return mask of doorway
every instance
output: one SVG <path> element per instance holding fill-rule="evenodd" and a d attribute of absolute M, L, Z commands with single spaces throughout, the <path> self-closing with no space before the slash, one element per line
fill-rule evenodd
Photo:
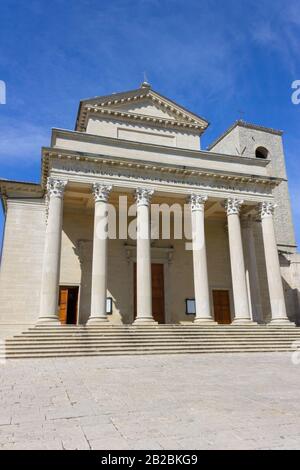
<path fill-rule="evenodd" d="M 229 290 L 223 290 L 219 289 L 221 290 L 213 290 L 212 293 L 213 297 L 214 317 L 215 321 L 220 324 L 230 324 L 231 322 L 230 301 Z"/>
<path fill-rule="evenodd" d="M 161 324 L 165 322 L 165 310 L 164 287 L 164 264 L 151 264 L 152 293 L 152 312 L 154 320 Z M 134 263 L 134 318 L 136 318 L 137 302 L 136 289 L 137 291 L 136 272 L 136 263 Z"/>
<path fill-rule="evenodd" d="M 78 308 L 78 300 L 79 286 L 60 286 L 59 293 L 59 319 L 62 324 L 77 324 Z"/>

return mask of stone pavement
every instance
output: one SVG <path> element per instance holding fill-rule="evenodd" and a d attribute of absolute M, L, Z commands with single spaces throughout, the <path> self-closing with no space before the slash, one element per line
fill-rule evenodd
<path fill-rule="evenodd" d="M 228 354 L 102 357 L 12 360 L 0 366 L 0 449 L 266 449 L 300 449 L 300 366 L 293 365 L 289 353 Z"/>

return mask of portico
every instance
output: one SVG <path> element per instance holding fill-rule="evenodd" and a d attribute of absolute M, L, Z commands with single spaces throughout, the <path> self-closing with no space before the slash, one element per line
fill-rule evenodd
<path fill-rule="evenodd" d="M 281 282 L 279 260 L 274 236 L 273 219 L 274 204 L 270 201 L 244 201 L 238 196 L 210 200 L 207 194 L 198 191 L 175 196 L 175 201 L 188 202 L 191 231 L 191 240 L 181 240 L 187 257 L 191 248 L 192 266 L 191 276 L 193 285 L 189 290 L 194 292 L 195 306 L 194 322 L 200 324 L 215 324 L 212 288 L 209 283 L 208 268 L 210 261 L 206 251 L 205 223 L 212 218 L 221 221 L 228 240 L 231 278 L 229 291 L 233 301 L 232 324 L 242 325 L 253 324 L 254 320 L 251 304 L 256 304 L 251 297 L 257 293 L 258 286 L 249 284 L 244 256 L 247 247 L 242 235 L 241 221 L 246 215 L 248 222 L 248 232 L 252 233 L 252 223 L 260 224 L 263 236 L 268 287 L 272 293 L 271 312 L 271 323 L 288 324 L 283 290 Z M 87 325 L 110 324 L 110 318 L 107 313 L 107 288 L 109 265 L 108 246 L 110 242 L 109 236 L 110 196 L 114 194 L 113 200 L 117 201 L 120 194 L 136 203 L 136 241 L 122 240 L 125 250 L 129 251 L 129 257 L 136 262 L 136 292 L 130 293 L 136 300 L 136 319 L 131 321 L 136 325 L 143 324 L 156 324 L 153 314 L 152 299 L 152 282 L 151 271 L 153 244 L 151 237 L 151 202 L 157 193 L 148 186 L 138 187 L 125 194 L 110 182 L 99 180 L 85 186 L 86 199 L 91 200 L 94 223 L 91 243 L 92 255 L 89 260 L 91 267 L 90 314 L 87 320 Z M 45 250 L 43 266 L 41 307 L 38 323 L 59 323 L 59 312 L 57 308 L 61 261 L 61 245 L 64 193 L 68 194 L 68 180 L 49 177 L 47 185 L 48 191 L 48 214 Z M 164 238 L 162 245 L 158 238 L 156 249 L 160 249 L 163 256 L 159 262 L 170 262 L 168 255 L 171 251 L 174 257 L 174 242 L 173 237 L 168 246 Z M 158 201 L 167 201 L 171 208 L 174 199 L 160 189 Z M 250 269 L 251 280 L 257 275 L 257 265 L 252 265 Z M 129 280 L 125 273 L 122 282 L 130 288 Z M 73 198 L 75 193 L 73 180 L 70 192 Z M 53 279 L 50 290 L 46 288 L 49 284 L 49 279 Z M 119 304 L 118 295 L 113 300 L 114 304 Z M 260 222 L 253 220 L 260 213 Z M 173 323 L 171 314 L 167 320 Z M 159 261 L 154 257 L 153 262 Z"/>
<path fill-rule="evenodd" d="M 299 315 L 298 261 L 289 202 L 280 131 L 238 121 L 213 143 L 208 150 L 202 150 L 200 140 L 208 125 L 207 121 L 153 90 L 146 82 L 139 89 L 85 100 L 80 103 L 75 130 L 52 129 L 51 146 L 42 148 L 42 172 L 40 184 L 0 180 L 1 197 L 7 218 L 1 264 L 0 289 L 0 325 L 3 330 L 13 333 L 34 325 L 55 325 L 68 324 L 104 328 L 111 325 L 155 326 L 159 323 L 193 325 L 204 328 L 227 324 L 241 328 L 257 324 L 293 326 Z"/>

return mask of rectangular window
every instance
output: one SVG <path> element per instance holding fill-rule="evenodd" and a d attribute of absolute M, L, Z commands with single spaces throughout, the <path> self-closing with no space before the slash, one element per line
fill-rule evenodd
<path fill-rule="evenodd" d="M 187 299 L 185 300 L 186 306 L 186 315 L 194 315 L 196 314 L 196 310 L 195 299 Z"/>
<path fill-rule="evenodd" d="M 110 315 L 112 314 L 112 299 L 111 297 L 107 297 L 106 302 L 106 313 Z"/>

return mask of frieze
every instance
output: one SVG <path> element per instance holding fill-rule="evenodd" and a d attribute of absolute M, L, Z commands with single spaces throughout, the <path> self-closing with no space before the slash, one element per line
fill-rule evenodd
<path fill-rule="evenodd" d="M 220 190 L 238 192 L 261 195 L 272 195 L 272 189 L 270 185 L 258 182 L 243 182 L 237 181 L 233 184 L 229 182 L 226 184 L 223 179 L 224 177 L 201 175 L 181 177 L 170 174 L 163 170 L 158 171 L 148 170 L 144 168 L 137 168 L 133 170 L 125 167 L 112 169 L 112 166 L 96 163 L 85 164 L 72 162 L 68 163 L 59 160 L 54 160 L 54 168 L 65 172 L 79 174 L 118 178 L 125 178 L 130 181 L 140 182 L 150 182 L 176 184 L 191 186 L 196 186 L 203 189 Z M 173 173 L 177 171 L 176 168 L 168 170 Z M 221 184 L 217 181 L 222 178 Z"/>

